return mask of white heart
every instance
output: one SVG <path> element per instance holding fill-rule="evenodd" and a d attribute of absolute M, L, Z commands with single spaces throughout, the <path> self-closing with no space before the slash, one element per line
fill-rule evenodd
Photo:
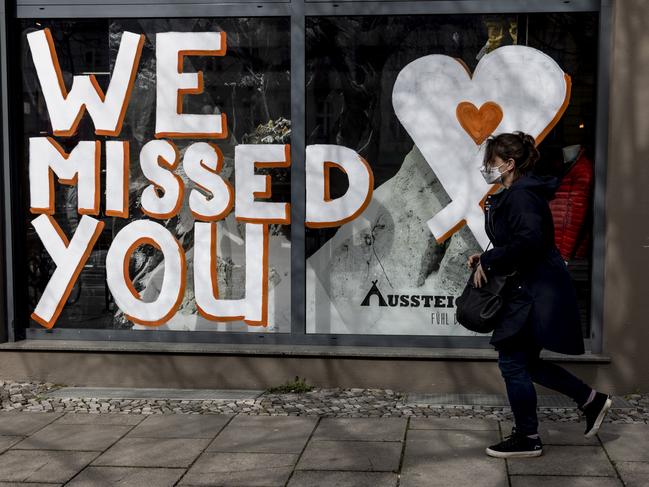
<path fill-rule="evenodd" d="M 551 57 L 536 49 L 524 46 L 503 46 L 482 57 L 472 76 L 461 61 L 445 55 L 428 55 L 411 62 L 401 70 L 394 85 L 392 99 L 396 115 L 446 190 L 452 202 L 426 222 L 438 242 L 442 242 L 466 223 L 484 250 L 489 241 L 484 229 L 484 214 L 479 204 L 491 189 L 478 170 L 483 158 L 484 144 L 478 147 L 456 118 L 456 108 L 460 102 L 471 102 L 477 107 L 488 101 L 497 103 L 503 111 L 503 119 L 493 133 L 510 132 L 520 130 L 533 136 L 538 144 L 560 118 L 570 99 L 570 78 Z"/>

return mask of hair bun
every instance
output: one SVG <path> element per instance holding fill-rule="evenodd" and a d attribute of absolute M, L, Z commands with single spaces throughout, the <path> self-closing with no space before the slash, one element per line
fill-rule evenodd
<path fill-rule="evenodd" d="M 521 131 L 501 133 L 496 136 L 491 136 L 486 139 L 486 146 L 483 161 L 485 165 L 494 161 L 496 156 L 504 160 L 510 159 L 514 159 L 515 163 L 515 172 L 519 175 L 524 174 L 533 170 L 535 163 L 539 160 L 540 156 L 534 137 Z"/>
<path fill-rule="evenodd" d="M 519 136 L 523 143 L 527 146 L 535 147 L 536 146 L 536 142 L 534 138 L 529 134 L 525 133 L 521 131 L 514 132 Z"/>

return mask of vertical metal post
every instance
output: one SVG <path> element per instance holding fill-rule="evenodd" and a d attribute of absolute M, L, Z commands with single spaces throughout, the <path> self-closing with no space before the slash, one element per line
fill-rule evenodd
<path fill-rule="evenodd" d="M 292 336 L 299 337 L 305 334 L 306 326 L 305 320 L 306 292 L 305 227 L 304 228 L 306 195 L 305 188 L 305 106 L 306 102 L 305 89 L 305 29 L 304 0 L 292 0 L 291 5 L 291 159 L 291 329 Z"/>
<path fill-rule="evenodd" d="M 14 13 L 11 6 L 14 2 L 0 0 L 0 123 L 1 135 L 0 146 L 0 160 L 2 164 L 2 187 L 4 191 L 2 202 L 3 237 L 0 241 L 4 247 L 0 257 L 2 264 L 0 270 L 0 278 L 3 282 L 0 286 L 4 291 L 0 297 L 1 307 L 0 314 L 5 320 L 4 326 L 0 326 L 0 341 L 14 341 L 14 291 L 12 229 L 12 196 L 14 192 L 11 186 L 9 120 L 10 105 L 9 100 L 8 51 L 7 47 L 9 40 L 9 26 Z"/>
<path fill-rule="evenodd" d="M 607 166 L 609 105 L 611 48 L 612 38 L 611 20 L 612 12 L 611 0 L 601 0 L 599 19 L 597 90 L 596 106 L 597 108 L 595 138 L 595 173 L 593 235 L 591 290 L 591 353 L 603 353 L 603 310 L 604 296 L 606 220 L 606 182 Z"/>

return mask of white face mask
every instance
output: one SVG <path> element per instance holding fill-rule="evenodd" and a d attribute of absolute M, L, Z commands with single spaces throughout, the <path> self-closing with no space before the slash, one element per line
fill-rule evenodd
<path fill-rule="evenodd" d="M 487 169 L 484 166 L 480 168 L 480 171 L 485 180 L 488 184 L 501 183 L 502 181 L 502 177 L 508 170 L 503 173 L 497 170 L 506 163 L 501 164 L 501 165 Z"/>

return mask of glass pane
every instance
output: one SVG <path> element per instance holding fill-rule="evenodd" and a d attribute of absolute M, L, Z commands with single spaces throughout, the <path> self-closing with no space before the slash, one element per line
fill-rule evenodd
<path fill-rule="evenodd" d="M 456 199 L 464 202 L 463 184 L 477 174 L 482 140 L 497 127 L 481 120 L 489 114 L 478 110 L 489 98 L 477 99 L 465 70 L 475 77 L 488 53 L 495 59 L 507 58 L 509 46 L 530 46 L 542 52 L 528 63 L 491 65 L 495 86 L 505 105 L 509 95 L 525 99 L 524 86 L 511 80 L 528 79 L 537 67 L 543 72 L 561 73 L 556 66 L 571 77 L 571 96 L 567 107 L 556 108 L 549 116 L 533 105 L 530 110 L 533 116 L 551 126 L 552 115 L 565 108 L 562 118 L 547 132 L 539 146 L 542 158 L 535 171 L 539 173 L 562 177 L 563 200 L 552 207 L 556 230 L 556 242 L 568 264 L 579 297 L 584 336 L 589 337 L 590 281 L 593 171 L 598 15 L 594 13 L 549 14 L 314 17 L 307 18 L 307 144 L 337 144 L 354 149 L 371 167 L 374 182 L 371 202 L 361 215 L 339 227 L 307 229 L 307 333 L 426 335 L 474 335 L 456 322 L 454 299 L 461 294 L 468 277 L 467 256 L 484 250 L 474 231 L 463 220 L 444 235 L 434 235 L 428 222 Z M 472 109 L 480 123 L 478 127 L 458 124 L 463 115 L 429 112 L 430 101 L 437 93 L 475 99 Z M 400 74 L 412 93 L 422 93 L 419 103 L 411 104 L 407 125 L 397 114 L 393 90 Z M 349 180 L 342 171 L 330 171 L 330 197 L 335 198 L 347 193 Z M 514 106 L 502 120 L 524 119 L 526 109 Z M 568 215 L 564 206 L 584 198 L 580 210 Z M 481 211 L 474 220 L 477 234 L 485 224 Z M 470 166 L 452 166 L 468 152 Z M 551 85 L 544 86 L 548 100 L 557 101 Z M 556 84 L 566 90 L 565 77 L 561 74 Z M 440 157 L 430 158 L 432 144 Z M 430 61 L 423 58 L 441 54 Z M 533 62 L 543 62 L 543 70 Z M 480 199 L 467 203 L 476 206 Z"/>
<path fill-rule="evenodd" d="M 247 262 L 256 257 L 253 245 L 246 254 L 247 229 L 256 225 L 236 219 L 232 203 L 243 181 L 235 181 L 235 147 L 245 144 L 274 144 L 284 158 L 285 145 L 290 144 L 290 23 L 288 18 L 188 18 L 174 19 L 22 20 L 23 128 L 24 159 L 20 161 L 21 205 L 24 217 L 22 259 L 28 265 L 18 279 L 26 318 L 36 309 L 56 267 L 31 221 L 37 216 L 30 212 L 30 137 L 50 138 L 68 154 L 82 141 L 100 141 L 101 163 L 98 217 L 105 224 L 54 324 L 43 318 L 29 321 L 32 328 L 53 324 L 56 328 L 268 332 L 290 332 L 290 224 L 266 223 L 269 235 L 266 254 L 268 262 L 256 269 L 262 274 L 257 290 L 267 287 L 267 304 L 256 300 L 248 311 L 243 300 L 227 312 L 209 320 L 198 308 L 194 285 L 196 269 L 205 285 L 219 288 L 209 290 L 214 300 L 241 300 L 250 298 L 245 291 Z M 184 291 L 166 319 L 154 325 L 142 317 L 134 321 L 126 310 L 120 309 L 107 282 L 106 260 L 112 245 L 126 226 L 140 220 L 157 222 L 180 244 L 185 261 Z M 70 95 L 74 90 L 72 76 L 92 75 L 107 97 L 126 31 L 145 36 L 121 130 L 118 135 L 96 135 L 96 124 L 88 111 L 84 112 L 74 136 L 54 135 L 51 113 L 44 96 L 43 80 L 39 78 L 27 35 L 49 29 L 60 67 L 62 83 Z M 196 170 L 220 190 L 232 187 L 230 205 L 216 222 L 216 235 L 207 234 L 216 244 L 209 265 L 194 269 L 196 215 L 189 199 L 216 200 L 219 193 L 201 186 L 195 176 L 188 175 L 186 156 L 192 147 Z M 126 261 L 134 296 L 148 303 L 157 302 L 173 277 L 171 270 L 167 275 L 162 251 L 153 245 L 143 244 L 135 247 Z M 106 215 L 106 200 L 108 143 L 128 140 L 128 217 Z M 156 128 L 157 114 L 169 98 L 159 95 L 156 60 L 171 58 L 169 74 L 172 85 L 172 105 L 178 113 L 205 116 L 196 125 L 199 131 L 215 135 L 182 137 Z M 79 186 L 62 184 L 54 178 L 55 208 L 52 217 L 71 240 L 82 218 L 78 210 Z M 173 53 L 174 41 L 161 42 L 161 33 L 225 33 L 208 51 L 179 48 L 177 67 L 174 55 L 160 57 L 164 47 Z M 255 173 L 270 175 L 270 196 L 255 188 L 257 202 L 290 202 L 290 167 L 254 167 Z M 167 187 L 161 181 L 173 174 L 182 188 L 179 211 L 166 217 L 144 214 L 143 201 L 146 190 L 154 202 L 176 187 L 173 178 Z M 177 150 L 176 169 L 163 170 L 170 157 L 156 163 L 163 179 L 155 180 L 144 170 L 142 149 L 153 141 L 156 149 Z M 204 120 L 221 121 L 220 130 L 206 130 Z M 187 46 L 196 41 L 174 36 Z M 177 102 L 173 82 L 181 89 Z M 207 218 L 217 219 L 214 208 Z M 226 44 L 225 52 L 216 52 Z M 220 167 L 215 167 L 220 154 Z"/>

